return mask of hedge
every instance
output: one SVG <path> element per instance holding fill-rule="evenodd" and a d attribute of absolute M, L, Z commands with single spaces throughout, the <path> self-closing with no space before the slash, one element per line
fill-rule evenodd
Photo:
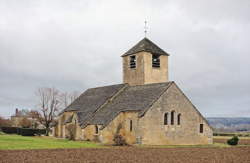
<path fill-rule="evenodd" d="M 18 127 L 1 127 L 2 132 L 9 134 L 17 134 Z"/>
<path fill-rule="evenodd" d="M 249 137 L 250 135 L 249 133 L 213 133 L 213 136 L 234 136 L 245 137 Z"/>
<path fill-rule="evenodd" d="M 26 128 L 10 127 L 1 127 L 1 129 L 4 133 L 11 134 L 16 134 L 24 136 L 31 136 L 40 135 L 44 135 L 46 134 L 46 130 L 44 129 L 36 129 Z"/>

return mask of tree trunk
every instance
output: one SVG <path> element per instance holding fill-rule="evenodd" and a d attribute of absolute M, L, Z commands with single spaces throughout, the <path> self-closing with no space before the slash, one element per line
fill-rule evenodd
<path fill-rule="evenodd" d="M 47 125 L 46 127 L 46 136 L 49 136 L 49 133 L 50 129 Z"/>

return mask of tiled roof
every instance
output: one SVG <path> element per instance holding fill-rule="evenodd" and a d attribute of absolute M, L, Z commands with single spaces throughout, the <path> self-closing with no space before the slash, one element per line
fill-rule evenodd
<path fill-rule="evenodd" d="M 102 108 L 97 111 L 94 115 L 89 124 L 100 124 L 104 126 L 104 127 L 117 116 L 120 112 L 129 111 L 137 111 L 142 115 L 168 88 L 170 86 L 171 82 L 167 82 L 165 83 L 149 84 L 145 85 L 135 86 L 129 86 L 124 89 L 121 93 L 110 102 Z"/>
<path fill-rule="evenodd" d="M 163 50 L 150 40 L 149 39 L 145 37 L 144 39 L 143 39 L 139 42 L 133 47 L 124 54 L 123 53 L 122 57 L 133 54 L 144 51 L 147 52 L 149 52 L 155 55 L 165 55 L 169 56 L 169 54 Z"/>
<path fill-rule="evenodd" d="M 134 86 L 130 86 L 126 84 L 113 85 L 109 86 L 95 88 L 89 89 L 86 91 L 68 107 L 64 111 L 76 111 L 77 113 L 78 121 L 83 128 L 89 124 L 97 124 L 105 126 L 117 116 L 120 112 L 129 111 L 138 111 L 140 115 L 143 115 L 150 106 L 160 97 L 163 92 L 165 92 L 172 82 L 168 82 L 164 83 L 160 83 L 143 85 Z"/>
<path fill-rule="evenodd" d="M 117 85 L 113 85 L 101 87 L 93 88 L 87 90 L 83 93 L 72 103 L 63 111 L 80 111 L 85 112 L 94 111 L 100 107 L 102 105 L 119 90 L 127 84 L 119 84 Z"/>
<path fill-rule="evenodd" d="M 79 112 L 77 113 L 78 117 L 78 121 L 81 123 L 82 123 L 88 119 L 88 117 L 92 117 L 92 114 L 98 109 L 106 102 L 112 97 L 121 89 L 127 85 L 125 84 L 120 84 L 116 85 L 113 85 L 101 87 L 93 88 L 87 90 L 82 94 L 71 104 L 62 112 L 72 111 Z"/>

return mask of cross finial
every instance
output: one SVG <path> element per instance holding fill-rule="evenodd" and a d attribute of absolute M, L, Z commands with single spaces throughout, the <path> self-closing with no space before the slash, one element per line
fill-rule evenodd
<path fill-rule="evenodd" d="M 146 38 L 147 33 L 147 29 L 148 29 L 147 25 L 147 21 L 145 20 L 144 22 L 145 26 L 144 27 L 144 32 Z"/>

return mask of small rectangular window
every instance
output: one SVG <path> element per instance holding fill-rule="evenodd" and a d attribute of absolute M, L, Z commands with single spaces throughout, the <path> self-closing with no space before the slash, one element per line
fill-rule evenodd
<path fill-rule="evenodd" d="M 154 55 L 152 55 L 152 67 L 154 67 L 159 68 L 160 66 L 160 56 Z"/>
<path fill-rule="evenodd" d="M 174 121 L 175 111 L 171 111 L 171 125 L 174 125 Z"/>
<path fill-rule="evenodd" d="M 200 133 L 203 133 L 203 124 L 200 124 Z"/>
<path fill-rule="evenodd" d="M 133 123 L 131 119 L 130 122 L 130 133 L 133 129 Z"/>
<path fill-rule="evenodd" d="M 130 56 L 130 68 L 136 68 L 136 56 Z"/>
<path fill-rule="evenodd" d="M 177 125 L 180 125 L 181 118 L 181 114 L 178 114 L 177 119 Z"/>
<path fill-rule="evenodd" d="M 164 125 L 168 125 L 168 113 L 165 113 L 164 116 Z"/>

